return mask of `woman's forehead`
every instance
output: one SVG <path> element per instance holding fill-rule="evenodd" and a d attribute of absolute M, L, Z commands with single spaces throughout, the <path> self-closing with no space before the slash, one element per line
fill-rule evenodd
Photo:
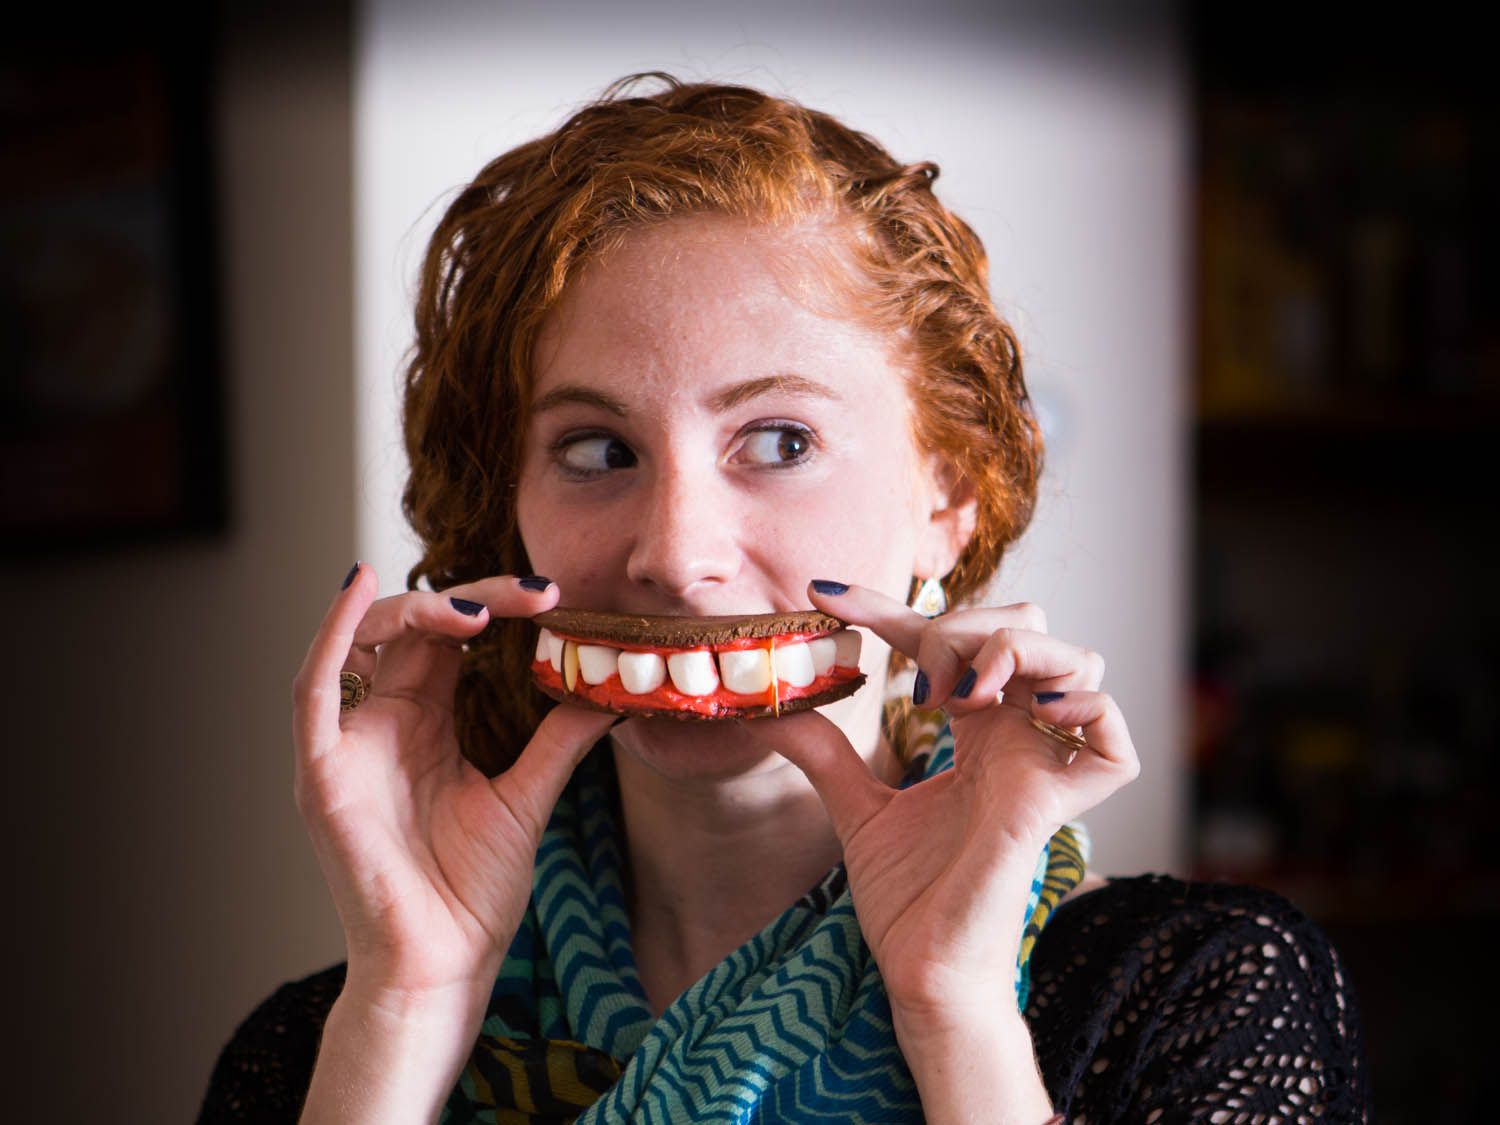
<path fill-rule="evenodd" d="M 792 298 L 826 314 L 832 311 L 810 300 L 834 285 L 836 276 L 845 288 L 852 279 L 839 276 L 855 270 L 852 242 L 843 225 L 813 218 L 795 224 L 762 222 L 729 215 L 708 213 L 682 216 L 626 231 L 577 269 L 564 288 L 563 301 L 598 300 L 601 290 L 613 289 L 629 301 L 644 286 L 692 295 L 706 278 L 734 278 L 741 288 L 737 296 L 744 301 L 772 295 Z"/>
<path fill-rule="evenodd" d="M 625 361 L 644 373 L 664 367 L 795 369 L 895 359 L 902 341 L 854 319 L 832 292 L 839 285 L 828 265 L 827 241 L 839 237 L 819 228 L 778 228 L 724 216 L 694 216 L 631 232 L 603 256 L 579 269 L 543 322 L 535 353 L 535 394 L 542 394 L 563 370 L 571 374 Z"/>

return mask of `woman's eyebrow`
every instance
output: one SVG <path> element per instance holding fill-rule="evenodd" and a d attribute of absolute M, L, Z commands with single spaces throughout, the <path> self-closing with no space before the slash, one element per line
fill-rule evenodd
<path fill-rule="evenodd" d="M 708 406 L 716 414 L 724 412 L 764 394 L 778 393 L 799 397 L 813 397 L 842 402 L 842 396 L 826 385 L 795 374 L 785 373 L 746 380 L 719 391 L 708 400 Z"/>
<path fill-rule="evenodd" d="M 843 397 L 828 386 L 796 374 L 778 374 L 745 380 L 718 391 L 707 400 L 708 408 L 717 415 L 765 394 L 779 393 L 796 397 L 820 398 L 838 402 Z M 595 406 L 619 417 L 628 416 L 628 408 L 620 399 L 599 390 L 573 384 L 565 384 L 546 393 L 533 404 L 531 411 L 533 416 L 569 403 Z"/>
<path fill-rule="evenodd" d="M 610 413 L 623 417 L 629 412 L 622 401 L 601 391 L 581 386 L 568 384 L 555 388 L 544 395 L 532 405 L 530 413 L 534 416 L 568 403 L 574 403 L 596 406 Z"/>

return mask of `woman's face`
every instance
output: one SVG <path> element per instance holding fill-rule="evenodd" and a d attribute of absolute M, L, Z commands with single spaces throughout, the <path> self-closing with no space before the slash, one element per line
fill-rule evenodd
<path fill-rule="evenodd" d="M 887 338 L 851 322 L 817 313 L 798 293 L 820 294 L 826 270 L 807 260 L 809 240 L 832 237 L 821 232 L 778 231 L 727 217 L 680 218 L 630 234 L 619 248 L 576 274 L 542 330 L 518 496 L 520 530 L 534 571 L 558 581 L 562 605 L 648 614 L 742 614 L 811 608 L 805 588 L 813 577 L 860 583 L 904 599 L 913 570 L 931 553 L 930 518 L 937 496 L 927 462 L 915 449 L 905 378 Z M 867 633 L 863 666 L 873 682 L 855 697 L 880 694 L 888 650 Z"/>

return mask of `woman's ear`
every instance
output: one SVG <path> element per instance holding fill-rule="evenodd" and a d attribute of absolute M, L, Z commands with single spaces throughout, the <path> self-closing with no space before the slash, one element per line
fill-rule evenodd
<path fill-rule="evenodd" d="M 912 574 L 919 578 L 943 578 L 955 567 L 964 549 L 972 537 L 977 523 L 977 496 L 972 484 L 943 459 L 935 456 L 929 459 L 930 503 L 926 524 L 920 535 Z"/>

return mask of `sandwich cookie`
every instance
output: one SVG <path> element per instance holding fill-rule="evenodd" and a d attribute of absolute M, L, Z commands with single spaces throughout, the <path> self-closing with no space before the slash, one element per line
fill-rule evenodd
<path fill-rule="evenodd" d="M 733 616 L 654 616 L 556 608 L 532 618 L 541 628 L 531 672 L 538 687 L 551 698 L 626 715 L 702 720 L 770 717 L 821 706 L 854 693 L 867 679 L 859 669 L 861 635 L 836 617 L 815 611 Z"/>

